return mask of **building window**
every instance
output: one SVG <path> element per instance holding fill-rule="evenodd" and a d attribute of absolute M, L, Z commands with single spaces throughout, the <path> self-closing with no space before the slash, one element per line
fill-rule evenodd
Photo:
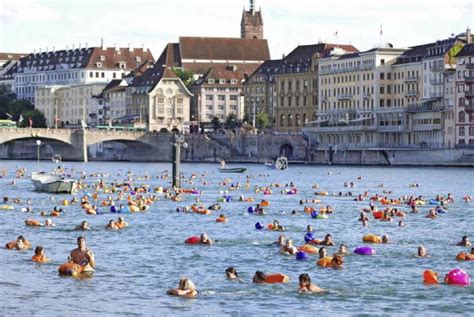
<path fill-rule="evenodd" d="M 89 72 L 89 77 L 92 78 L 93 78 L 93 72 Z"/>
<path fill-rule="evenodd" d="M 461 126 L 463 127 L 459 127 L 459 136 L 465 136 L 465 127 Z"/>
<path fill-rule="evenodd" d="M 385 75 L 382 71 L 382 73 L 380 73 L 380 80 L 384 80 L 385 79 Z"/>
<path fill-rule="evenodd" d="M 461 123 L 465 122 L 465 113 L 464 111 L 460 111 L 458 115 L 458 121 Z"/>
<path fill-rule="evenodd" d="M 218 95 L 218 101 L 225 101 L 225 95 Z"/>
<path fill-rule="evenodd" d="M 213 97 L 215 96 L 212 95 L 206 95 L 206 101 L 212 101 L 215 99 Z"/>
<path fill-rule="evenodd" d="M 385 65 L 385 59 L 381 59 L 381 65 Z M 382 78 L 381 77 L 381 79 L 382 79 Z"/>

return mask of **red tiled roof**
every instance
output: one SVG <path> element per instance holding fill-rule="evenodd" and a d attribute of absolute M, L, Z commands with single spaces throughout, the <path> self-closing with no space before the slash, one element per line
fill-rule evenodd
<path fill-rule="evenodd" d="M 228 64 L 214 64 L 195 84 L 196 86 L 207 85 L 216 86 L 216 85 L 220 86 L 224 85 L 229 86 L 229 85 L 236 86 L 242 86 L 242 80 L 247 76 L 253 73 L 261 64 L 238 64 L 234 65 Z M 208 84 L 207 79 L 214 79 L 216 83 L 212 84 Z M 222 79 L 226 80 L 224 84 L 220 84 L 218 81 Z M 237 82 L 232 85 L 231 80 L 237 80 Z"/>
<path fill-rule="evenodd" d="M 159 58 L 157 62 L 157 64 L 162 66 L 165 65 L 169 67 L 181 67 L 181 60 L 179 44 L 177 43 L 169 43 L 165 48 Z"/>
<path fill-rule="evenodd" d="M 229 38 L 203 37 L 180 37 L 179 44 L 180 45 L 181 59 L 192 60 L 223 60 L 227 61 L 231 60 L 240 61 L 264 61 L 270 59 L 270 55 L 267 40 L 253 39 Z"/>
<path fill-rule="evenodd" d="M 30 54 L 28 53 L 6 53 L 0 52 L 0 60 L 19 60 L 19 59 L 28 55 Z"/>
<path fill-rule="evenodd" d="M 103 49 L 99 47 L 95 47 L 93 51 L 87 64 L 86 68 L 91 69 L 120 69 L 120 63 L 125 63 L 125 69 L 130 70 L 138 68 L 143 62 L 148 61 L 155 61 L 149 49 L 135 48 L 130 49 L 126 48 L 107 48 Z M 101 67 L 97 67 L 97 63 L 101 63 L 103 65 Z"/>

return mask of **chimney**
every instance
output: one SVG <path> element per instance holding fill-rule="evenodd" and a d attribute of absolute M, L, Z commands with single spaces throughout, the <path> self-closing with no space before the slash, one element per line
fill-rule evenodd
<path fill-rule="evenodd" d="M 466 38 L 467 44 L 471 44 L 472 43 L 472 39 L 471 32 L 469 27 L 467 27 L 466 34 Z"/>
<path fill-rule="evenodd" d="M 88 47 L 88 43 L 86 41 L 85 45 L 85 49 L 89 48 Z"/>
<path fill-rule="evenodd" d="M 81 43 L 78 44 L 78 48 L 80 51 L 81 47 Z"/>
<path fill-rule="evenodd" d="M 73 43 L 72 45 L 72 50 L 74 50 L 74 46 L 75 47 Z"/>

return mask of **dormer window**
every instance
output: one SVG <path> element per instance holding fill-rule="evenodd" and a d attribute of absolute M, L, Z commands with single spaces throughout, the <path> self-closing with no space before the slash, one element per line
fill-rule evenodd
<path fill-rule="evenodd" d="M 226 82 L 226 80 L 224 79 L 219 79 L 219 84 L 225 84 Z"/>
<path fill-rule="evenodd" d="M 136 62 L 141 62 L 141 57 L 140 56 L 136 56 L 135 58 Z"/>
<path fill-rule="evenodd" d="M 101 55 L 100 58 L 101 61 L 105 61 L 105 56 L 103 55 Z"/>
<path fill-rule="evenodd" d="M 125 69 L 126 67 L 126 63 L 123 61 L 122 60 L 119 64 L 119 66 L 121 69 Z"/>
<path fill-rule="evenodd" d="M 214 84 L 215 83 L 214 79 L 208 79 L 208 83 L 210 84 Z"/>
<path fill-rule="evenodd" d="M 230 83 L 231 81 L 231 85 L 232 83 L 234 85 L 238 83 L 239 82 L 235 79 L 231 79 Z"/>
<path fill-rule="evenodd" d="M 96 67 L 101 68 L 102 67 L 102 63 L 101 62 L 97 62 L 96 65 Z"/>

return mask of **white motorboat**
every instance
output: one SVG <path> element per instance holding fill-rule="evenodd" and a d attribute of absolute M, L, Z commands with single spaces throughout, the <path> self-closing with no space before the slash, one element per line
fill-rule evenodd
<path fill-rule="evenodd" d="M 36 190 L 41 192 L 56 193 L 70 193 L 75 190 L 76 186 L 76 181 L 73 179 L 69 179 L 63 176 L 53 173 L 40 172 L 36 173 L 32 173 L 31 180 Z"/>
<path fill-rule="evenodd" d="M 276 159 L 275 162 L 265 162 L 265 165 L 270 169 L 286 170 L 288 167 L 288 161 L 286 157 L 280 157 Z"/>

